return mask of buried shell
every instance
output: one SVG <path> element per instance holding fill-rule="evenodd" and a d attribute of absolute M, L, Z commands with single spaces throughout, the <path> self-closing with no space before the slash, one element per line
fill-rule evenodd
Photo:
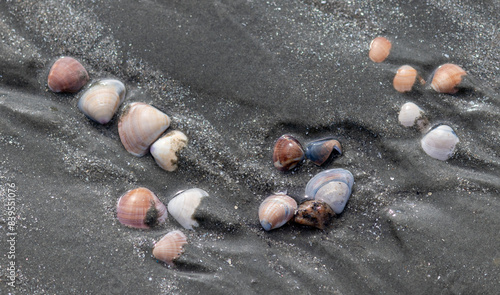
<path fill-rule="evenodd" d="M 446 125 L 440 125 L 435 128 L 429 131 L 421 140 L 421 146 L 425 153 L 431 157 L 439 160 L 444 161 L 448 160 L 453 154 L 455 150 L 456 145 L 459 141 L 458 137 L 451 127 Z"/>
<path fill-rule="evenodd" d="M 109 80 L 102 80 L 92 85 L 81 97 L 78 104 L 78 108 L 89 118 L 101 124 L 105 124 L 109 122 L 124 99 L 126 90 L 124 84 L 117 80 L 107 79 Z"/>
<path fill-rule="evenodd" d="M 304 225 L 316 227 L 320 229 L 323 229 L 328 226 L 335 215 L 334 211 L 331 208 L 327 203 L 319 200 L 308 200 L 300 204 L 294 217 L 294 222 Z"/>
<path fill-rule="evenodd" d="M 323 201 L 329 205 L 336 214 L 340 214 L 343 210 L 350 196 L 354 180 L 352 173 L 344 169 L 339 168 L 337 169 L 332 169 L 323 171 L 316 175 L 307 183 L 305 191 L 306 198 Z"/>
<path fill-rule="evenodd" d="M 327 162 L 333 157 L 342 155 L 342 149 L 341 145 L 339 141 L 330 137 L 322 139 L 313 141 L 307 144 L 305 152 L 305 156 L 311 161 L 317 165 L 320 166 Z"/>
<path fill-rule="evenodd" d="M 378 63 L 382 62 L 389 56 L 392 45 L 390 41 L 387 38 L 383 37 L 375 37 L 370 44 L 369 58 L 374 62 Z"/>
<path fill-rule="evenodd" d="M 128 105 L 118 124 L 118 129 L 120 138 L 123 145 L 128 152 L 136 156 L 142 156 L 146 154 L 150 146 L 170 125 L 170 119 L 167 115 L 155 108 L 145 103 L 136 102 Z"/>
<path fill-rule="evenodd" d="M 168 214 L 165 206 L 156 196 L 153 192 L 146 188 L 140 187 L 127 192 L 118 200 L 117 207 L 117 215 L 119 222 L 127 226 L 136 228 L 147 229 L 161 223 L 165 222 Z"/>
<path fill-rule="evenodd" d="M 89 78 L 88 74 L 82 64 L 75 59 L 70 57 L 60 57 L 52 66 L 49 72 L 48 79 L 48 86 L 51 91 L 56 92 L 68 92 L 72 93 L 77 92 L 88 82 Z"/>
<path fill-rule="evenodd" d="M 416 125 L 421 132 L 428 128 L 429 122 L 425 115 L 423 110 L 415 104 L 411 102 L 407 102 L 402 106 L 400 111 L 398 117 L 400 124 L 406 127 L 411 127 Z"/>
<path fill-rule="evenodd" d="M 178 154 L 181 150 L 187 146 L 188 140 L 186 135 L 180 131 L 175 130 L 168 133 L 153 143 L 150 148 L 150 152 L 154 158 L 157 164 L 163 169 L 170 172 L 175 171 L 178 167 Z"/>
<path fill-rule="evenodd" d="M 294 215 L 295 211 L 298 207 L 296 201 L 292 198 L 284 194 L 276 194 L 268 197 L 263 201 L 259 207 L 259 211 L 258 213 L 260 222 L 263 228 L 267 231 L 280 227 L 289 221 Z"/>
<path fill-rule="evenodd" d="M 197 188 L 193 188 L 181 192 L 176 195 L 168 204 L 168 210 L 171 216 L 182 226 L 186 229 L 192 229 L 199 226 L 198 222 L 193 218 L 194 213 L 200 204 L 202 199 L 209 196 L 207 192 L 201 189 Z"/>
<path fill-rule="evenodd" d="M 467 75 L 467 73 L 460 67 L 454 64 L 447 63 L 440 66 L 434 71 L 429 80 L 432 81 L 431 86 L 436 92 L 443 93 L 453 94 L 458 91 L 458 87 L 462 81 L 462 76 Z"/>
<path fill-rule="evenodd" d="M 187 243 L 187 239 L 185 235 L 179 230 L 175 230 L 166 234 L 163 238 L 156 242 L 153 248 L 152 253 L 155 258 L 168 264 L 168 265 L 173 266 L 174 260 L 181 256 L 184 251 L 183 246 Z"/>
<path fill-rule="evenodd" d="M 299 141 L 290 135 L 282 135 L 276 142 L 274 147 L 273 156 L 273 161 L 274 165 L 278 170 L 283 171 L 287 171 L 292 169 L 298 165 L 304 158 L 304 151 Z"/>
<path fill-rule="evenodd" d="M 401 93 L 411 91 L 414 85 L 417 80 L 422 84 L 426 83 L 418 74 L 416 70 L 412 67 L 408 65 L 403 65 L 398 69 L 396 74 L 393 80 L 393 85 L 396 90 Z"/>

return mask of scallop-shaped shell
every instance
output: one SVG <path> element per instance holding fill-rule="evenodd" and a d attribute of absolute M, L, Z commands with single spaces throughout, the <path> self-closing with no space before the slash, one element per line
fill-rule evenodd
<path fill-rule="evenodd" d="M 294 222 L 304 225 L 316 227 L 320 229 L 323 229 L 329 225 L 331 221 L 335 214 L 329 205 L 325 202 L 317 200 L 308 200 L 300 204 L 294 217 Z"/>
<path fill-rule="evenodd" d="M 455 150 L 456 145 L 459 141 L 458 137 L 451 127 L 446 125 L 439 125 L 439 126 L 429 131 L 421 140 L 421 145 L 423 150 L 431 157 L 440 160 L 445 161 L 449 159 L 453 154 Z"/>
<path fill-rule="evenodd" d="M 414 68 L 408 65 L 403 65 L 398 69 L 396 74 L 393 80 L 393 85 L 395 89 L 399 92 L 407 92 L 412 90 L 413 86 L 417 80 L 418 73 L 417 72 Z"/>
<path fill-rule="evenodd" d="M 118 124 L 118 129 L 120 138 L 123 145 L 128 152 L 139 157 L 144 155 L 148 152 L 150 145 L 170 126 L 170 119 L 167 115 L 155 108 L 147 104 L 136 102 L 128 105 Z"/>
<path fill-rule="evenodd" d="M 307 144 L 305 152 L 305 156 L 314 163 L 319 166 L 320 166 L 327 162 L 330 158 L 334 156 L 338 156 L 342 155 L 342 148 L 340 142 L 334 138 L 328 137 L 330 138 L 326 138 L 313 141 Z"/>
<path fill-rule="evenodd" d="M 174 260 L 181 256 L 184 251 L 183 246 L 187 243 L 187 239 L 185 235 L 179 230 L 174 231 L 170 232 L 157 242 L 155 244 L 152 251 L 153 256 L 157 259 L 166 263 L 172 267 Z"/>
<path fill-rule="evenodd" d="M 161 223 L 165 222 L 168 214 L 165 206 L 156 196 L 153 192 L 146 188 L 140 187 L 127 192 L 118 200 L 117 207 L 117 215 L 119 222 L 127 226 L 136 228 L 147 229 Z"/>
<path fill-rule="evenodd" d="M 392 45 L 390 41 L 384 37 L 377 37 L 371 42 L 370 46 L 369 57 L 373 62 L 379 63 L 383 61 L 387 58 L 390 53 L 390 52 Z"/>
<path fill-rule="evenodd" d="M 209 196 L 207 192 L 201 189 L 197 188 L 192 188 L 179 193 L 168 203 L 168 210 L 171 216 L 175 218 L 180 225 L 187 229 L 192 229 L 199 226 L 198 222 L 193 218 L 193 215 L 200 204 L 202 199 Z"/>
<path fill-rule="evenodd" d="M 124 84 L 117 80 L 107 79 L 109 80 L 102 80 L 92 85 L 81 97 L 78 104 L 79 109 L 87 116 L 91 119 L 101 124 L 105 124 L 109 122 L 124 99 L 126 90 Z"/>
<path fill-rule="evenodd" d="M 259 208 L 259 219 L 261 224 L 263 228 L 267 231 L 280 227 L 289 221 L 294 215 L 295 211 L 298 207 L 296 201 L 292 198 L 284 194 L 276 194 L 268 197 L 262 202 Z"/>
<path fill-rule="evenodd" d="M 176 170 L 178 166 L 178 154 L 181 150 L 187 146 L 188 140 L 186 135 L 180 131 L 175 130 L 168 133 L 153 143 L 150 148 L 150 152 L 159 166 L 165 170 L 171 172 Z"/>
<path fill-rule="evenodd" d="M 354 182 L 354 178 L 351 172 L 341 168 L 336 169 L 332 169 L 321 172 L 313 177 L 308 183 L 305 190 L 306 198 L 309 199 L 320 200 L 326 202 L 336 214 L 340 214 L 343 210 L 351 194 L 352 187 Z"/>
<path fill-rule="evenodd" d="M 431 82 L 431 86 L 436 92 L 452 94 L 457 92 L 458 90 L 457 86 L 462 82 L 462 76 L 468 74 L 462 68 L 454 64 L 448 64 L 444 64 L 438 67 L 431 76 L 432 76 Z"/>
<path fill-rule="evenodd" d="M 52 66 L 49 72 L 48 79 L 48 86 L 51 91 L 56 92 L 68 92 L 72 93 L 77 92 L 88 82 L 89 78 L 88 74 L 82 64 L 75 59 L 70 57 L 60 57 Z"/>
<path fill-rule="evenodd" d="M 423 110 L 415 104 L 411 102 L 407 102 L 402 106 L 398 117 L 400 124 L 406 127 L 411 127 L 415 125 L 416 123 L 419 124 L 419 120 L 423 119 L 425 115 Z"/>
<path fill-rule="evenodd" d="M 304 151 L 299 141 L 290 135 L 282 135 L 276 142 L 274 147 L 273 156 L 273 161 L 274 165 L 278 170 L 283 171 L 287 171 L 292 169 L 302 162 L 304 158 Z"/>

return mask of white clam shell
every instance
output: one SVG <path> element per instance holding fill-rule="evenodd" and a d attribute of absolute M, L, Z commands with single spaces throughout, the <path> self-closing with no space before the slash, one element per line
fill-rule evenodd
<path fill-rule="evenodd" d="M 165 170 L 171 172 L 176 170 L 178 166 L 178 155 L 179 151 L 186 147 L 188 142 L 188 139 L 186 135 L 180 131 L 175 130 L 168 133 L 162 137 L 152 144 L 150 148 L 150 152 L 159 166 Z"/>
<path fill-rule="evenodd" d="M 258 213 L 260 222 L 263 228 L 267 231 L 283 226 L 286 223 L 293 217 L 298 207 L 296 201 L 292 198 L 284 194 L 276 194 L 270 196 L 263 201 L 259 207 L 259 211 Z"/>
<path fill-rule="evenodd" d="M 337 169 L 332 169 L 321 172 L 316 175 L 310 180 L 306 186 L 305 193 L 307 199 L 313 199 L 322 201 L 328 204 L 336 214 L 340 214 L 343 210 L 351 194 L 353 183 L 354 185 L 354 178 L 351 172 L 344 169 L 339 168 Z"/>
<path fill-rule="evenodd" d="M 89 118 L 101 124 L 105 124 L 109 122 L 124 99 L 126 91 L 123 83 L 117 80 L 108 79 L 99 81 L 91 86 L 81 97 L 78 104 L 78 108 Z"/>
<path fill-rule="evenodd" d="M 441 125 L 429 131 L 421 140 L 421 145 L 423 150 L 431 157 L 439 160 L 444 161 L 448 160 L 453 154 L 455 150 L 456 145 L 459 141 L 458 137 L 451 127 L 446 125 Z"/>
<path fill-rule="evenodd" d="M 406 127 L 411 127 L 415 125 L 418 119 L 423 118 L 424 116 L 424 111 L 419 107 L 415 104 L 411 102 L 407 102 L 402 106 L 398 117 L 400 124 Z"/>
<path fill-rule="evenodd" d="M 183 246 L 187 243 L 187 239 L 185 235 L 179 230 L 175 230 L 167 234 L 154 245 L 152 252 L 153 256 L 157 259 L 167 263 L 172 266 L 174 260 L 181 256 L 183 252 Z"/>
<path fill-rule="evenodd" d="M 199 226 L 198 222 L 193 218 L 193 215 L 200 204 L 202 199 L 209 196 L 207 192 L 201 189 L 197 188 L 193 188 L 182 192 L 176 195 L 167 205 L 170 215 L 176 219 L 178 223 L 186 229 L 192 229 Z"/>
<path fill-rule="evenodd" d="M 151 106 L 144 103 L 136 102 L 128 105 L 118 124 L 119 135 L 122 143 L 127 151 L 132 154 L 139 157 L 144 155 L 148 152 L 150 145 L 170 126 L 170 119 L 166 114 Z"/>

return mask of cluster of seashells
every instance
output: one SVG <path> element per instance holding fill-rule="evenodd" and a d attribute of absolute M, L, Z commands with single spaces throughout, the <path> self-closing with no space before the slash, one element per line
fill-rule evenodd
<path fill-rule="evenodd" d="M 422 148 L 426 154 L 435 159 L 445 161 L 452 157 L 455 152 L 459 139 L 455 132 L 450 126 L 441 124 L 429 128 L 429 121 L 422 109 L 412 102 L 407 102 L 402 106 L 398 117 L 400 124 L 406 127 L 411 127 L 416 126 L 419 131 L 425 134 L 420 141 Z M 460 87 L 466 87 L 463 83 L 463 78 L 467 76 L 467 72 L 459 66 L 451 63 L 442 64 L 432 72 L 428 80 L 431 81 L 430 88 L 439 93 L 453 94 L 459 91 Z M 424 86 L 426 82 L 411 65 L 403 65 L 397 71 L 393 80 L 393 86 L 397 91 L 402 93 L 411 91 L 417 87 Z M 373 62 L 379 63 L 384 61 L 390 54 L 392 44 L 387 38 L 379 36 L 374 39 L 370 44 L 369 57 Z"/>

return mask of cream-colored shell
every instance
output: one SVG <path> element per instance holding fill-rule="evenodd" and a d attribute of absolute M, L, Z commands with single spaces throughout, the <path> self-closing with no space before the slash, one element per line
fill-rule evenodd
<path fill-rule="evenodd" d="M 443 161 L 448 160 L 453 154 L 455 150 L 456 145 L 459 141 L 458 137 L 450 126 L 445 125 L 441 125 L 429 131 L 422 139 L 421 144 L 422 148 L 427 154 L 433 158 Z"/>
<path fill-rule="evenodd" d="M 267 231 L 283 226 L 286 223 L 293 217 L 298 206 L 294 199 L 284 194 L 275 194 L 277 195 L 272 195 L 265 199 L 260 205 L 258 214 L 260 222 L 263 228 Z"/>
<path fill-rule="evenodd" d="M 152 253 L 155 258 L 168 264 L 172 267 L 174 260 L 181 256 L 183 252 L 183 246 L 187 243 L 187 239 L 185 235 L 179 230 L 175 230 L 167 234 L 155 244 L 153 248 Z"/>
<path fill-rule="evenodd" d="M 178 156 L 179 151 L 186 147 L 188 142 L 188 139 L 186 135 L 180 131 L 175 130 L 168 133 L 156 141 L 150 148 L 150 152 L 159 166 L 165 170 L 170 172 L 175 171 L 178 167 Z"/>
<path fill-rule="evenodd" d="M 407 102 L 402 106 L 398 117 L 400 124 L 406 127 L 413 127 L 418 119 L 423 117 L 424 111 L 414 103 L 410 102 Z"/>
<path fill-rule="evenodd" d="M 199 226 L 198 222 L 193 218 L 193 215 L 200 204 L 202 199 L 209 196 L 207 192 L 201 189 L 197 188 L 193 188 L 182 192 L 178 194 L 169 202 L 167 206 L 170 213 L 172 217 L 176 219 L 178 223 L 186 229 L 192 229 Z"/>
<path fill-rule="evenodd" d="M 119 106 L 122 102 L 125 96 L 126 91 L 123 83 L 117 80 L 107 79 L 109 80 L 102 80 L 92 85 L 81 97 L 78 104 L 79 109 L 87 116 L 91 119 L 101 124 L 106 124 L 111 120 Z"/>

